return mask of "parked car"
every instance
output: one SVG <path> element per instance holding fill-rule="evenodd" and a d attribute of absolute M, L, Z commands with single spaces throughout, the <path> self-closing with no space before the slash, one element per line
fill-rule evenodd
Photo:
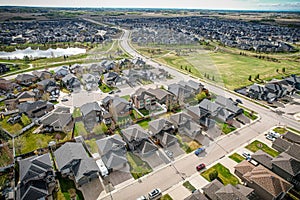
<path fill-rule="evenodd" d="M 271 131 L 267 134 L 275 138 L 279 138 L 280 136 L 280 134 L 274 131 Z"/>
<path fill-rule="evenodd" d="M 114 94 L 114 91 L 111 91 L 107 94 Z"/>
<path fill-rule="evenodd" d="M 194 154 L 197 156 L 206 149 L 205 148 L 204 146 L 195 150 Z"/>
<path fill-rule="evenodd" d="M 271 135 L 267 134 L 266 139 L 270 140 L 270 141 L 274 142 L 276 138 Z"/>
<path fill-rule="evenodd" d="M 236 99 L 236 102 L 242 104 L 244 103 L 239 99 Z"/>
<path fill-rule="evenodd" d="M 169 151 L 170 150 L 165 150 L 166 155 L 170 158 L 173 158 L 173 152 Z"/>
<path fill-rule="evenodd" d="M 196 170 L 199 171 L 205 168 L 206 167 L 204 163 L 199 164 L 197 167 L 196 165 Z"/>
<path fill-rule="evenodd" d="M 162 194 L 160 189 L 156 188 L 157 189 L 154 189 L 150 192 L 148 194 L 148 198 L 151 200 L 155 199 L 159 199 L 159 198 Z"/>
<path fill-rule="evenodd" d="M 147 200 L 147 199 L 144 195 L 140 197 L 135 200 Z"/>
<path fill-rule="evenodd" d="M 65 102 L 69 100 L 66 98 L 64 98 L 60 101 Z"/>
<path fill-rule="evenodd" d="M 251 154 L 249 152 L 245 151 L 241 154 L 248 160 L 251 160 Z"/>

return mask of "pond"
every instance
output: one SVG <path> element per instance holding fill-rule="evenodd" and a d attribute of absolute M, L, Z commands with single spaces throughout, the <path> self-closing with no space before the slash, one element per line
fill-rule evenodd
<path fill-rule="evenodd" d="M 86 49 L 80 48 L 68 48 L 64 49 L 62 48 L 58 48 L 54 49 L 50 48 L 46 50 L 35 49 L 31 49 L 31 47 L 29 47 L 27 48 L 22 50 L 18 49 L 12 52 L 8 52 L 0 51 L 0 58 L 7 59 L 22 59 L 25 57 L 23 56 L 28 56 L 30 58 L 51 58 L 63 56 L 77 55 L 78 54 L 86 53 Z"/>

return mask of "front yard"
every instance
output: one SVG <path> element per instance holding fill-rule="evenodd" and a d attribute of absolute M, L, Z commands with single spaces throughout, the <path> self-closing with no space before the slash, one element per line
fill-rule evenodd
<path fill-rule="evenodd" d="M 102 83 L 99 87 L 100 90 L 104 93 L 108 93 L 112 91 L 113 89 L 113 88 L 106 85 Z"/>
<path fill-rule="evenodd" d="M 249 112 L 245 110 L 243 111 L 245 112 L 243 112 L 245 116 L 252 120 L 256 120 L 258 118 L 256 114 L 253 112 L 254 113 L 250 112 Z"/>
<path fill-rule="evenodd" d="M 276 127 L 272 130 L 280 134 L 285 134 L 288 130 L 286 128 L 282 127 Z"/>
<path fill-rule="evenodd" d="M 212 175 L 209 174 L 215 174 L 215 177 L 213 178 L 216 178 L 222 182 L 225 185 L 229 184 L 236 185 L 240 182 L 239 181 L 234 175 L 230 173 L 229 169 L 228 169 L 221 164 L 219 163 L 218 163 L 212 167 L 201 173 L 201 177 L 202 176 L 206 179 L 211 182 Z"/>
<path fill-rule="evenodd" d="M 152 169 L 147 162 L 143 161 L 142 159 L 130 152 L 127 152 L 127 157 L 130 167 L 130 171 L 134 179 L 137 179 L 147 174 L 152 172 L 153 171 Z"/>
<path fill-rule="evenodd" d="M 196 188 L 188 181 L 187 181 L 183 183 L 183 186 L 188 189 L 188 190 L 192 192 L 196 190 Z"/>
<path fill-rule="evenodd" d="M 177 138 L 181 148 L 187 153 L 187 154 L 192 152 L 197 149 L 201 147 L 201 143 L 200 145 L 197 141 L 193 140 L 192 140 L 188 142 L 184 142 L 182 138 L 183 137 L 178 134 L 176 134 L 176 138 Z"/>
<path fill-rule="evenodd" d="M 239 154 L 237 153 L 235 153 L 229 156 L 229 158 L 230 158 L 238 163 L 243 162 L 241 161 L 245 160 L 245 158 Z"/>
<path fill-rule="evenodd" d="M 254 141 L 250 144 L 245 147 L 246 148 L 251 151 L 254 152 L 259 151 L 257 150 L 261 150 L 270 155 L 273 157 L 277 157 L 279 154 L 279 152 L 269 147 L 265 144 L 257 140 Z"/>

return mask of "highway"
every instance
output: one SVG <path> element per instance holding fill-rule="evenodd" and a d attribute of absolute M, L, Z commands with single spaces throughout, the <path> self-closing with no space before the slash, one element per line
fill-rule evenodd
<path fill-rule="evenodd" d="M 264 132 L 277 125 L 285 125 L 300 130 L 300 123 L 294 120 L 284 117 L 269 109 L 254 103 L 246 99 L 242 99 L 244 106 L 258 113 L 260 117 L 260 119 L 247 126 L 245 126 L 237 131 L 226 136 L 222 136 L 212 143 L 207 147 L 205 156 L 197 157 L 193 154 L 189 154 L 161 168 L 156 170 L 150 174 L 143 177 L 138 180 L 133 181 L 127 185 L 114 190 L 109 194 L 100 197 L 97 199 L 115 199 L 120 200 L 135 199 L 140 196 L 146 194 L 151 190 L 155 188 L 159 188 L 164 191 L 170 188 L 174 185 L 196 173 L 195 166 L 201 163 L 211 164 L 238 148 L 249 143 L 249 141 L 258 136 Z M 139 57 L 146 61 L 147 64 L 157 67 L 163 68 L 171 74 L 175 76 L 175 81 L 192 79 L 197 80 L 193 78 L 165 65 L 161 65 L 138 53 L 129 43 L 130 31 L 126 30 L 123 30 L 124 32 L 119 41 L 120 46 L 129 54 L 133 57 Z M 208 83 L 204 83 L 205 87 L 214 93 L 235 99 L 242 98 L 231 92 L 229 92 L 225 89 Z"/>

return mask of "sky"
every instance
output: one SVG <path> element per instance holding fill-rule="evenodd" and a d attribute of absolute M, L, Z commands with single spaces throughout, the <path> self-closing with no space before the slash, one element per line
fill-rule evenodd
<path fill-rule="evenodd" d="M 300 0 L 176 0 L 178 1 L 170 0 L 52 0 L 48 1 L 42 0 L 0 0 L 0 5 L 2 6 L 6 5 L 17 6 L 34 6 L 57 7 L 105 7 L 112 8 L 110 7 L 123 8 L 180 8 L 201 9 L 244 10 L 289 10 L 300 11 Z"/>

